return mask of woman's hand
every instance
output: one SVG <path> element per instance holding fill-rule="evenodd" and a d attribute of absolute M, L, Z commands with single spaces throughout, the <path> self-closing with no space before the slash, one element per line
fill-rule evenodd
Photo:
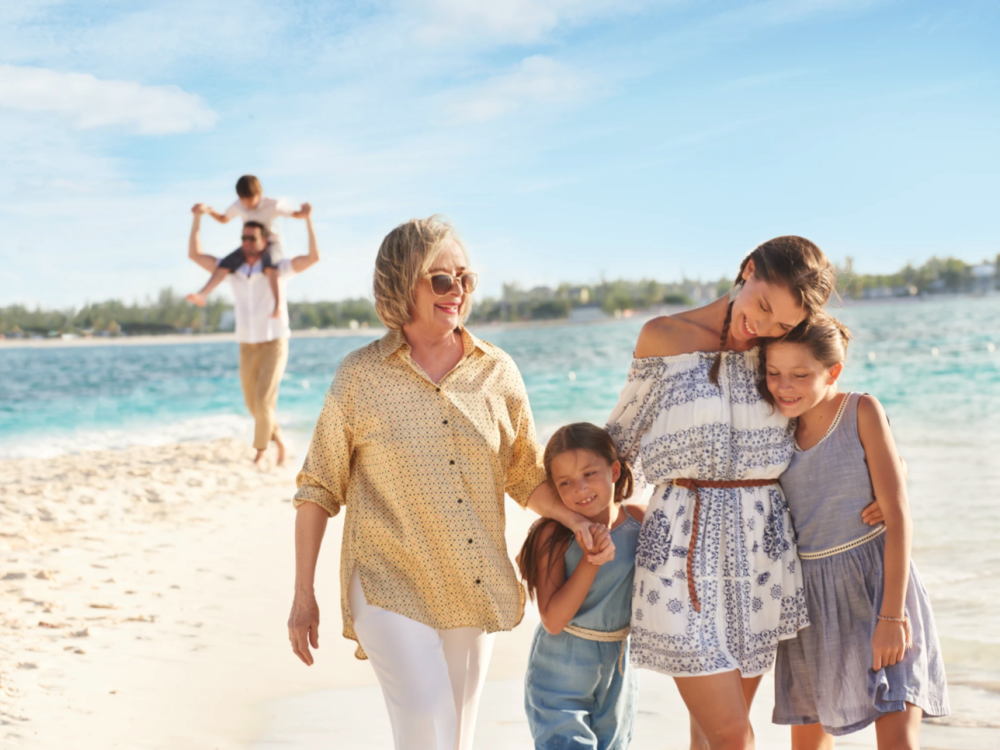
<path fill-rule="evenodd" d="M 313 592 L 297 592 L 294 598 L 288 622 L 289 637 L 294 653 L 307 665 L 312 665 L 314 660 L 309 646 L 318 649 L 319 608 Z"/>
<path fill-rule="evenodd" d="M 908 640 L 908 623 L 900 622 L 878 620 L 872 640 L 873 662 L 873 668 L 876 672 L 885 667 L 894 665 L 904 658 Z"/>
<path fill-rule="evenodd" d="M 864 508 L 861 515 L 864 523 L 872 526 L 884 523 L 884 516 L 877 499 L 876 500 Z"/>
<path fill-rule="evenodd" d="M 593 535 L 592 528 L 605 528 L 602 526 L 594 523 L 588 518 L 580 514 L 573 512 L 571 520 L 569 524 L 564 524 L 570 529 L 580 545 L 584 550 L 588 550 L 594 547 Z"/>
<path fill-rule="evenodd" d="M 877 525 L 883 523 L 885 519 L 877 499 L 874 502 L 864 508 L 862 512 L 862 518 L 863 522 L 869 525 Z M 904 483 L 908 476 L 908 465 L 901 455 L 899 459 Z"/>
<path fill-rule="evenodd" d="M 614 559 L 614 555 L 615 547 L 610 536 L 610 530 L 606 527 L 600 524 L 591 524 L 590 529 L 593 539 L 593 547 L 587 548 L 578 536 L 578 542 L 587 554 L 587 561 L 596 566 L 602 565 Z"/>

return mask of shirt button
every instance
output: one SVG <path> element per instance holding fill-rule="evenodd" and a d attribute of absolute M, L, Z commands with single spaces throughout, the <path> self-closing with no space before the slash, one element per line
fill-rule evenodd
<path fill-rule="evenodd" d="M 458 499 L 458 501 L 456 501 L 460 504 L 464 502 L 463 501 L 462 499 Z"/>
<path fill-rule="evenodd" d="M 443 419 L 443 424 L 446 425 L 448 424 L 448 420 L 446 418 L 444 421 Z"/>
<path fill-rule="evenodd" d="M 450 460 L 450 465 L 455 465 L 455 460 Z"/>
<path fill-rule="evenodd" d="M 439 386 L 437 389 L 436 387 L 436 392 L 440 393 L 441 389 Z"/>
<path fill-rule="evenodd" d="M 473 539 L 468 539 L 468 543 L 471 544 L 473 543 Z"/>
<path fill-rule="evenodd" d="M 477 578 L 475 582 L 477 584 L 481 584 L 481 579 L 479 579 Z"/>

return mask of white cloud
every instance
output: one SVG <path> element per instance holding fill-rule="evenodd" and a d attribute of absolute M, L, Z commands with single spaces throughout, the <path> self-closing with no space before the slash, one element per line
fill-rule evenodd
<path fill-rule="evenodd" d="M 75 128 L 119 127 L 145 134 L 171 134 L 211 128 L 216 122 L 216 114 L 197 96 L 174 86 L 144 86 L 134 81 L 102 80 L 88 74 L 59 72 L 43 68 L 0 65 L 0 107 L 27 112 L 56 114 L 69 120 Z"/>
<path fill-rule="evenodd" d="M 864 11 L 887 2 L 889 0 L 763 0 L 720 13 L 712 19 L 714 23 L 724 23 L 741 28 L 750 28 L 772 26 L 806 21 L 818 15 L 843 13 L 848 14 Z"/>
<path fill-rule="evenodd" d="M 484 2 L 465 0 L 426 0 L 426 5 L 431 17 L 430 21 L 420 27 L 419 36 L 431 42 L 472 37 L 504 43 L 526 44 L 539 41 L 561 26 L 584 23 L 598 17 L 609 15 L 624 15 L 634 12 L 651 3 L 646 0 L 491 0 Z"/>
<path fill-rule="evenodd" d="M 545 56 L 537 55 L 525 58 L 513 71 L 490 78 L 477 88 L 457 92 L 450 110 L 461 120 L 467 122 L 484 122 L 504 116 L 522 108 L 565 103 L 576 100 L 591 87 L 591 83 L 583 73 L 571 67 Z"/>

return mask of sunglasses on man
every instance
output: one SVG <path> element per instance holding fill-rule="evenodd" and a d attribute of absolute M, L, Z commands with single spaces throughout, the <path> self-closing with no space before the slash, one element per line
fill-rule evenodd
<path fill-rule="evenodd" d="M 431 284 L 432 291 L 438 296 L 444 296 L 450 293 L 454 287 L 455 283 L 458 282 L 462 291 L 466 294 L 471 294 L 476 288 L 478 281 L 478 274 L 469 272 L 457 277 L 444 273 L 440 273 L 428 274 Z"/>

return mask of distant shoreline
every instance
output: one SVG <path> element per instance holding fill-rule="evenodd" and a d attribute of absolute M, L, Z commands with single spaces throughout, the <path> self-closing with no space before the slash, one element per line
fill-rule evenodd
<path fill-rule="evenodd" d="M 0 349 L 9 348 L 62 348 L 108 346 L 130 346 L 217 343 L 237 343 L 233 331 L 201 334 L 174 334 L 107 337 L 81 337 L 65 339 L 58 337 L 38 339 L 23 338 L 19 339 L 8 338 L 0 341 Z M 378 337 L 384 334 L 385 330 L 381 328 L 367 328 L 351 329 L 336 328 L 332 329 L 309 329 L 292 331 L 291 337 L 295 339 L 354 337 Z"/>
<path fill-rule="evenodd" d="M 60 348 L 102 346 L 135 346 L 237 342 L 233 331 L 201 334 L 174 334 L 107 337 L 45 338 L 40 339 L 20 338 L 0 339 L 0 349 L 37 348 Z M 673 314 L 690 308 L 675 306 L 661 306 L 651 309 L 636 311 L 631 315 L 618 318 L 610 316 L 588 320 L 559 319 L 473 323 L 467 324 L 470 329 L 484 331 L 499 331 L 564 326 L 585 326 L 641 320 L 647 320 L 660 315 Z M 992 295 L 952 294 L 936 294 L 864 299 L 845 298 L 832 305 L 833 310 L 856 306 L 867 306 L 885 304 L 908 304 L 952 300 L 963 298 L 978 299 L 989 299 Z M 363 337 L 368 338 L 381 337 L 387 331 L 380 327 L 354 329 L 334 328 L 293 330 L 290 336 L 294 339 Z"/>

